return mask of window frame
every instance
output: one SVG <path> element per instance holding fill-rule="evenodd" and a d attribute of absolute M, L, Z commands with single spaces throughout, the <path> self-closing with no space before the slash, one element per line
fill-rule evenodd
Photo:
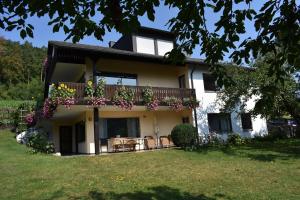
<path fill-rule="evenodd" d="M 135 80 L 136 84 L 134 85 L 127 85 L 130 86 L 138 86 L 138 78 L 137 74 L 124 73 L 118 72 L 112 72 L 102 71 L 98 71 L 96 74 L 97 77 L 107 77 L 116 78 L 120 78 L 122 82 L 123 77 L 124 78 L 129 79 L 131 79 Z M 108 85 L 110 85 L 109 83 Z M 114 83 L 113 85 L 115 85 Z"/>
<path fill-rule="evenodd" d="M 218 92 L 220 90 L 217 85 L 216 81 L 216 77 L 215 77 L 211 74 L 207 73 L 203 73 L 203 83 L 204 91 L 207 92 Z M 214 88 L 212 88 L 212 82 L 214 82 Z M 206 82 L 209 81 L 211 82 Z M 207 80 L 208 79 L 210 80 Z"/>
<path fill-rule="evenodd" d="M 165 40 L 161 39 L 157 38 L 159 39 L 155 39 L 157 54 L 159 56 L 163 56 L 168 52 L 172 51 L 173 48 L 174 50 L 174 41 L 170 40 Z M 163 44 L 161 43 L 167 43 L 172 44 L 172 49 L 171 50 L 166 52 L 162 55 L 159 53 L 160 46 L 159 43 Z"/>
<path fill-rule="evenodd" d="M 252 117 L 250 113 L 241 113 L 241 123 L 243 131 L 249 131 L 253 130 L 253 128 Z M 250 124 L 244 124 L 245 117 L 249 119 L 247 120 L 251 119 L 250 120 L 249 122 L 246 122 Z M 247 126 L 250 125 L 249 127 L 245 127 L 244 129 L 244 126 Z"/>
<path fill-rule="evenodd" d="M 209 130 L 210 134 L 212 132 L 216 132 L 218 134 L 223 134 L 232 132 L 232 127 L 231 114 L 229 113 L 207 113 L 207 117 Z M 213 115 L 217 116 L 218 124 L 218 130 L 212 130 L 211 126 L 209 122 L 209 117 L 210 119 L 209 115 Z M 221 116 L 226 116 L 228 119 L 229 126 L 229 130 L 225 131 L 222 131 L 220 127 L 221 127 L 221 119 L 220 121 Z"/>
<path fill-rule="evenodd" d="M 136 37 L 135 35 L 135 41 L 136 45 L 135 43 L 136 51 L 138 53 L 153 55 L 157 55 L 157 49 L 156 51 L 157 45 L 157 43 L 155 38 L 142 36 L 137 35 Z M 145 52 L 138 51 L 138 39 L 145 39 L 152 40 L 153 42 L 153 53 Z"/>

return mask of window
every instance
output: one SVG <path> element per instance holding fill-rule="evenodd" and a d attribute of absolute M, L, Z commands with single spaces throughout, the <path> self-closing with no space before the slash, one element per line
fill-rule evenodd
<path fill-rule="evenodd" d="M 178 77 L 179 84 L 179 88 L 186 88 L 185 81 L 185 76 L 183 75 Z"/>
<path fill-rule="evenodd" d="M 117 136 L 118 135 L 121 137 L 140 137 L 140 131 L 139 118 L 100 118 L 99 122 L 100 126 L 100 135 L 101 143 L 104 144 L 106 143 L 108 138 L 113 138 Z"/>
<path fill-rule="evenodd" d="M 119 83 L 124 84 L 122 85 L 136 86 L 137 84 L 137 75 L 133 74 L 118 73 L 110 72 L 100 72 L 98 78 L 100 78 L 100 77 L 105 79 L 107 85 L 115 85 Z"/>
<path fill-rule="evenodd" d="M 79 122 L 75 124 L 75 128 L 76 138 L 77 143 L 84 142 L 85 142 L 85 122 L 83 121 L 84 122 Z"/>
<path fill-rule="evenodd" d="M 208 118 L 209 130 L 210 132 L 225 133 L 231 132 L 231 123 L 230 114 L 226 113 L 208 113 Z"/>
<path fill-rule="evenodd" d="M 152 54 L 155 55 L 155 50 L 154 39 L 150 38 L 143 37 L 137 36 L 136 39 L 136 47 L 137 47 L 136 51 L 140 53 Z"/>
<path fill-rule="evenodd" d="M 171 41 L 161 40 L 157 40 L 157 45 L 158 55 L 163 56 L 168 52 L 170 52 L 173 48 L 173 42 Z"/>
<path fill-rule="evenodd" d="M 249 113 L 242 113 L 241 116 L 242 128 L 245 130 L 250 130 L 252 129 L 252 125 L 251 114 Z"/>
<path fill-rule="evenodd" d="M 184 124 L 189 123 L 189 117 L 183 117 L 182 120 L 183 125 Z"/>
<path fill-rule="evenodd" d="M 205 91 L 217 91 L 218 89 L 216 82 L 216 78 L 210 74 L 207 74 L 203 73 L 203 75 L 204 87 Z"/>

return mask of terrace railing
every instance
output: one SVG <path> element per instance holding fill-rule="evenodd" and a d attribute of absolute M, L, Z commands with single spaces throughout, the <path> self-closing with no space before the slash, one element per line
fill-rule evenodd
<path fill-rule="evenodd" d="M 196 98 L 194 89 L 177 88 L 159 87 L 151 87 L 154 94 L 154 98 L 155 98 L 160 101 L 164 100 L 167 97 L 175 97 L 179 99 L 190 98 Z M 75 98 L 79 100 L 84 99 L 85 95 L 85 84 L 87 83 L 80 83 L 64 82 L 60 82 L 66 84 L 69 88 L 73 89 L 77 89 L 76 90 Z M 129 88 L 133 90 L 135 95 L 134 97 L 134 101 L 137 102 L 141 102 L 143 101 L 142 96 L 143 90 L 149 87 L 145 86 L 126 86 L 124 87 Z M 117 88 L 122 87 L 118 85 L 105 85 L 104 90 L 105 97 L 108 99 L 112 99 L 114 95 Z"/>

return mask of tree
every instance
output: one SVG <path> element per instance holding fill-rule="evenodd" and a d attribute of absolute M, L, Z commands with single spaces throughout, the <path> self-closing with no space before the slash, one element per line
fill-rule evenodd
<path fill-rule="evenodd" d="M 46 55 L 46 48 L 37 48 L 33 47 L 30 43 L 26 42 L 22 46 L 18 42 L 14 42 L 0 38 L 0 99 L 9 99 L 28 100 L 33 98 L 38 98 L 43 96 L 43 84 L 40 75 L 42 68 L 42 64 L 44 59 Z"/>
<path fill-rule="evenodd" d="M 272 64 L 268 62 L 273 59 L 274 55 L 267 55 L 256 60 L 254 64 L 255 70 L 244 69 L 233 66 L 229 67 L 227 72 L 232 78 L 233 84 L 223 88 L 219 94 L 220 105 L 222 103 L 224 111 L 234 111 L 238 106 L 241 111 L 247 111 L 247 102 L 255 99 L 256 102 L 254 107 L 248 110 L 254 115 L 260 114 L 267 118 L 281 117 L 284 115 L 289 115 L 295 119 L 300 125 L 300 102 L 297 97 L 297 93 L 300 89 L 300 85 L 296 80 L 295 74 L 286 74 L 283 81 L 278 82 L 275 75 L 270 75 L 270 71 L 273 69 Z"/>

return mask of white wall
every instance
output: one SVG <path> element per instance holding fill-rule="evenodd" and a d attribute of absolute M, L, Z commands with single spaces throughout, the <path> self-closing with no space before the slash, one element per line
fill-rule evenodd
<path fill-rule="evenodd" d="M 208 124 L 207 113 L 219 113 L 221 106 L 219 101 L 217 101 L 217 92 L 205 92 L 204 87 L 203 77 L 203 73 L 208 73 L 208 71 L 201 69 L 196 69 L 193 74 L 193 81 L 197 99 L 200 101 L 200 105 L 197 110 L 198 131 L 200 135 L 204 135 L 209 133 L 209 128 Z M 252 118 L 252 122 L 253 130 L 248 131 L 244 131 L 242 128 L 241 119 L 237 111 L 232 113 L 231 114 L 232 131 L 246 137 L 252 137 L 258 134 L 266 134 L 267 132 L 266 119 L 258 117 Z M 254 100 L 248 101 L 247 108 L 249 109 L 253 108 L 254 104 Z M 191 78 L 189 72 L 189 84 L 191 88 Z M 222 138 L 226 139 L 227 135 L 222 135 Z"/>

